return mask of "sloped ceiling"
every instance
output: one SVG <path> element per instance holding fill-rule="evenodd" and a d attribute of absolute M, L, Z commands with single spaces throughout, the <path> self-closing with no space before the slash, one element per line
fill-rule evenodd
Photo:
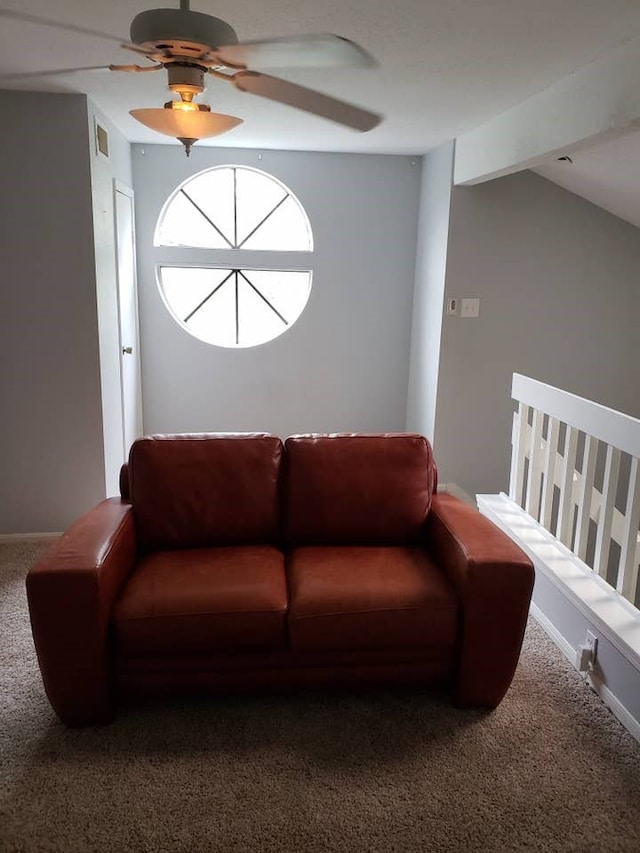
<path fill-rule="evenodd" d="M 569 160 L 553 161 L 534 170 L 539 174 L 633 224 L 640 228 L 640 131 L 631 131 L 618 138 L 574 152 Z"/>

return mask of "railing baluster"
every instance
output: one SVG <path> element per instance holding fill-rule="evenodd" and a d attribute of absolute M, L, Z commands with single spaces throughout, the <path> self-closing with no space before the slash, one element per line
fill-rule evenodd
<path fill-rule="evenodd" d="M 578 515 L 574 551 L 581 560 L 585 560 L 586 556 L 593 495 L 593 491 L 598 445 L 598 440 L 587 434 L 585 442 L 578 506 Z"/>
<path fill-rule="evenodd" d="M 566 546 L 571 546 L 572 525 L 574 512 L 573 487 L 573 480 L 575 471 L 578 431 L 567 424 L 566 429 L 562 476 L 560 490 L 560 502 L 556 535 Z"/>
<path fill-rule="evenodd" d="M 533 410 L 533 420 L 529 448 L 529 464 L 527 485 L 524 510 L 538 520 L 541 482 L 541 451 L 542 429 L 544 413 L 537 409 Z"/>
<path fill-rule="evenodd" d="M 601 505 L 597 526 L 597 531 L 594 566 L 594 571 L 599 575 L 606 578 L 608 565 L 611 537 L 611 531 L 613 514 L 621 455 L 620 450 L 612 445 L 608 445 L 606 458 Z"/>
<path fill-rule="evenodd" d="M 540 517 L 540 522 L 545 528 L 549 529 L 551 524 L 553 497 L 555 480 L 556 460 L 559 432 L 559 422 L 556 418 L 549 416 L 547 436 L 544 463 L 544 481 Z"/>
<path fill-rule="evenodd" d="M 517 486 L 518 454 L 519 449 L 518 445 L 519 431 L 520 408 L 521 404 L 519 404 L 518 410 L 513 412 L 511 442 L 512 447 L 511 456 L 509 487 L 508 493 L 510 498 L 515 501 Z"/>
<path fill-rule="evenodd" d="M 518 411 L 518 421 L 512 453 L 512 480 L 510 488 L 510 496 L 518 505 L 522 506 L 524 479 L 524 466 L 526 451 L 526 436 L 528 424 L 529 406 L 520 403 Z"/>
<path fill-rule="evenodd" d="M 596 525 L 593 570 L 630 603 L 636 605 L 640 594 L 640 420 L 602 405 L 518 374 L 513 374 L 512 396 L 519 408 L 514 414 L 512 430 L 512 462 L 509 484 L 510 498 L 586 563 L 592 522 Z M 631 469 L 624 514 L 616 505 L 622 452 L 630 457 Z M 601 444 L 606 451 L 605 470 L 601 492 L 596 486 L 596 472 Z M 576 467 L 577 448 L 584 434 L 584 447 L 579 472 Z M 620 549 L 620 561 L 613 567 L 612 540 Z M 560 430 L 566 430 L 563 452 L 558 451 Z M 556 516 L 556 487 L 560 493 Z"/>
<path fill-rule="evenodd" d="M 640 490 L 639 461 L 637 457 L 632 457 L 626 507 L 623 538 L 621 544 L 621 556 L 617 582 L 617 591 L 623 595 L 626 599 L 633 603 L 636 591 L 638 576 L 638 531 L 640 524 Z"/>

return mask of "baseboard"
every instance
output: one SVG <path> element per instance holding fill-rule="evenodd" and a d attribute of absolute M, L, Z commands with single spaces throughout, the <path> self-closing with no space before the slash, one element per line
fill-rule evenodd
<path fill-rule="evenodd" d="M 41 533 L 29 533 L 7 534 L 0 534 L 0 544 L 17 544 L 21 542 L 41 542 L 45 543 L 53 541 L 62 535 L 61 533 L 53 532 L 43 532 Z"/>
<path fill-rule="evenodd" d="M 640 741 L 640 722 L 627 709 L 605 684 L 593 674 L 587 675 L 587 681 L 600 698 L 620 722 L 639 743 Z M 578 671 L 576 665 L 576 651 L 573 647 L 533 601 L 530 608 L 531 615 L 554 643 L 573 667 Z"/>
<path fill-rule="evenodd" d="M 442 483 L 438 485 L 438 492 L 442 492 L 450 494 L 466 503 L 476 507 L 477 505 L 475 500 L 459 486 L 454 483 Z"/>
<path fill-rule="evenodd" d="M 545 615 L 536 604 L 532 602 L 530 606 L 530 613 L 539 625 L 555 644 L 571 664 L 575 667 L 576 651 L 573 647 Z"/>

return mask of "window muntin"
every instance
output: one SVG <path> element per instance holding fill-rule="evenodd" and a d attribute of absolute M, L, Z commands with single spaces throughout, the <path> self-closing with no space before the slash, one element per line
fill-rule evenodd
<path fill-rule="evenodd" d="M 312 274 L 310 269 L 291 269 L 291 253 L 310 253 L 314 247 L 309 221 L 300 203 L 284 184 L 266 173 L 246 167 L 223 166 L 200 173 L 177 188 L 163 208 L 156 227 L 154 246 L 176 250 L 176 261 L 170 260 L 158 265 L 158 283 L 166 306 L 180 325 L 200 340 L 223 347 L 250 347 L 269 341 L 286 331 L 302 313 L 310 295 Z M 270 268 L 246 269 L 246 251 L 260 251 L 260 264 L 265 265 L 265 254 L 274 261 Z M 212 251 L 212 264 L 202 264 L 202 249 Z M 199 254 L 198 266 L 188 265 L 190 250 Z M 245 267 L 237 262 L 243 252 Z"/>
<path fill-rule="evenodd" d="M 162 296 L 169 310 L 182 327 L 201 340 L 218 346 L 240 348 L 259 345 L 277 337 L 293 324 L 302 312 L 308 300 L 311 287 L 311 271 L 233 269 L 192 267 L 161 266 L 159 270 Z"/>
<path fill-rule="evenodd" d="M 154 246 L 175 246 L 209 248 L 258 249 L 277 251 L 313 251 L 313 241 L 309 220 L 301 204 L 285 185 L 270 175 L 251 168 L 234 166 L 215 168 L 199 174 L 185 182 L 169 199 L 160 215 L 154 239 Z"/>

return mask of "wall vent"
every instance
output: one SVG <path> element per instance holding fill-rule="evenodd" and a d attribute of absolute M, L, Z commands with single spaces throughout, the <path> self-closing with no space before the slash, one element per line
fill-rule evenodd
<path fill-rule="evenodd" d="M 95 124 L 96 134 L 96 147 L 97 153 L 109 159 L 109 139 L 107 131 L 97 120 Z"/>

